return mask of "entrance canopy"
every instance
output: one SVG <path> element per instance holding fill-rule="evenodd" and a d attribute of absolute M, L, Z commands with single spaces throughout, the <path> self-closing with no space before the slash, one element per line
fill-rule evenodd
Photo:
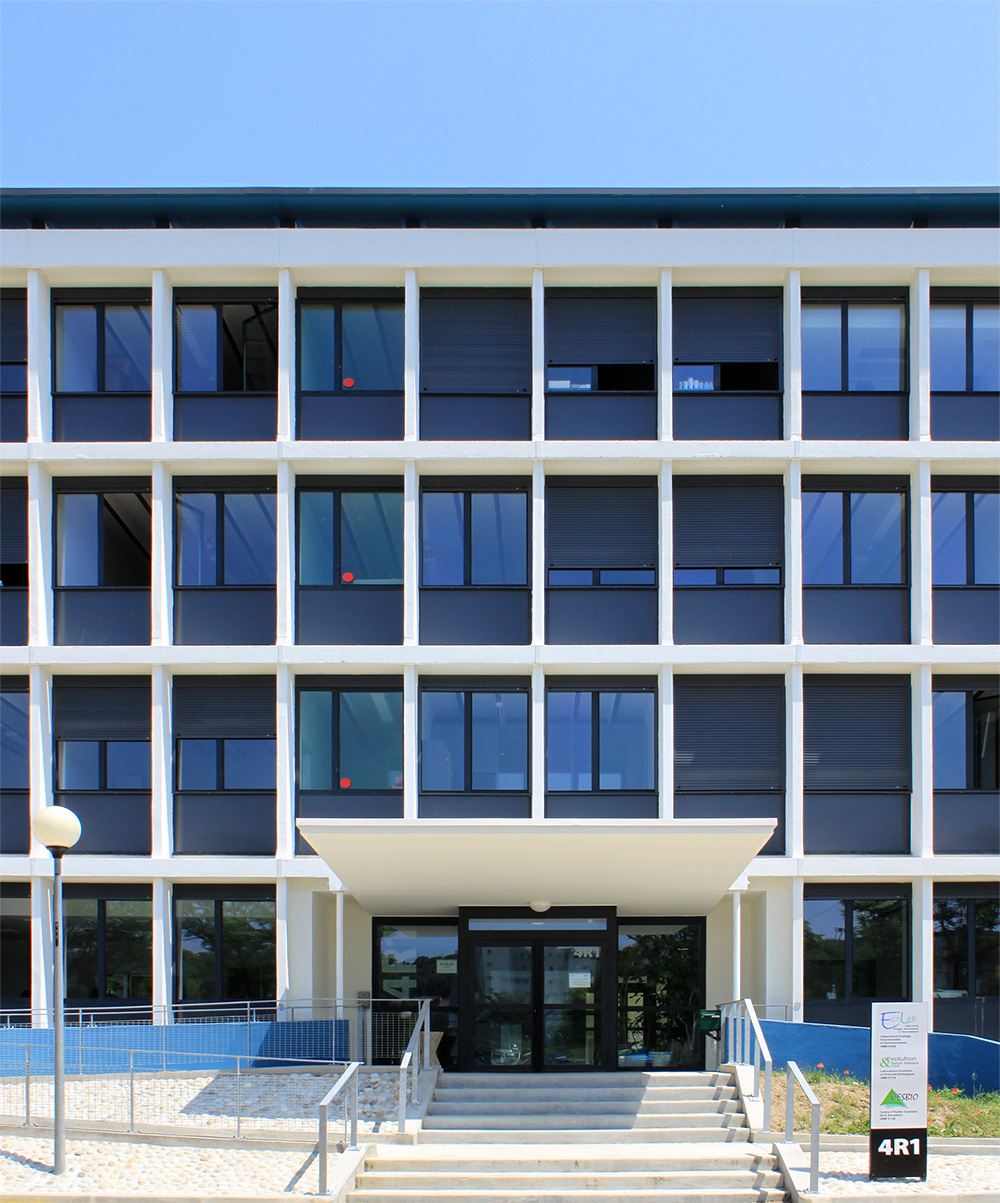
<path fill-rule="evenodd" d="M 774 830 L 772 819 L 503 821 L 405 820 L 373 823 L 362 819 L 300 819 L 297 827 L 345 887 L 371 915 L 424 916 L 455 914 L 458 906 L 523 906 L 539 900 L 556 905 L 615 905 L 621 915 L 707 915 L 747 867 Z"/>

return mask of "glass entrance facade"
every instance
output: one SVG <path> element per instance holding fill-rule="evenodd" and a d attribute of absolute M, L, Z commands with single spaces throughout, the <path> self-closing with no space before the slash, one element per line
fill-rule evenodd
<path fill-rule="evenodd" d="M 698 1030 L 697 1011 L 704 1003 L 704 919 L 619 919 L 612 907 L 583 912 L 575 908 L 554 908 L 541 915 L 529 910 L 462 908 L 458 920 L 375 920 L 373 926 L 374 997 L 388 1000 L 430 998 L 438 1058 L 445 1069 L 498 1073 L 701 1068 L 705 1044 Z"/>

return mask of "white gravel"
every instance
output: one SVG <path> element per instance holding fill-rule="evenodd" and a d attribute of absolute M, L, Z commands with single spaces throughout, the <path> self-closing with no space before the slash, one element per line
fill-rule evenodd
<path fill-rule="evenodd" d="M 928 1179 L 925 1183 L 915 1179 L 870 1181 L 868 1177 L 868 1152 L 820 1152 L 820 1195 L 877 1195 L 893 1196 L 915 1194 L 956 1193 L 979 1194 L 1000 1192 L 1000 1161 L 992 1155 L 965 1156 L 928 1154 Z"/>

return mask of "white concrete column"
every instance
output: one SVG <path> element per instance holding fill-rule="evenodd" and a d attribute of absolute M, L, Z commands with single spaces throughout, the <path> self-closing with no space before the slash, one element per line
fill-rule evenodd
<path fill-rule="evenodd" d="M 154 270 L 152 274 L 151 306 L 152 348 L 152 370 L 151 374 L 152 398 L 151 438 L 154 443 L 173 440 L 173 316 L 172 285 L 168 274 L 161 270 Z"/>
<path fill-rule="evenodd" d="M 801 333 L 801 274 L 799 269 L 790 269 L 786 275 L 783 300 L 783 343 L 784 379 L 783 433 L 785 440 L 800 440 L 802 436 L 802 356 Z"/>
<path fill-rule="evenodd" d="M 296 841 L 295 806 L 295 679 L 291 667 L 279 664 L 276 673 L 276 763 L 277 767 L 276 788 L 276 853 L 279 860 L 295 856 Z"/>
<path fill-rule="evenodd" d="M 786 674 L 786 778 L 785 811 L 785 855 L 791 857 L 802 857 L 804 853 L 804 692 L 803 667 L 795 663 Z"/>
<path fill-rule="evenodd" d="M 152 882 L 153 976 L 153 1012 L 154 1024 L 173 1023 L 172 1003 L 173 999 L 173 932 L 172 909 L 172 883 L 164 878 L 154 878 Z"/>
<path fill-rule="evenodd" d="M 672 411 L 673 407 L 672 368 L 672 271 L 664 268 L 660 271 L 658 291 L 658 432 L 660 441 L 671 441 L 673 437 Z"/>
<path fill-rule="evenodd" d="M 345 896 L 344 891 L 338 890 L 335 895 L 335 967 L 334 986 L 335 996 L 339 1003 L 344 999 L 345 989 L 345 961 L 344 950 L 345 928 Z M 342 1018 L 342 1009 L 338 1006 L 337 1012 L 338 1018 Z"/>
<path fill-rule="evenodd" d="M 792 461 L 784 471 L 785 557 L 785 576 L 784 591 L 785 613 L 785 643 L 793 645 L 802 645 L 804 640 L 803 629 L 803 567 L 802 544 L 802 474 L 800 461 Z"/>
<path fill-rule="evenodd" d="M 411 461 L 404 464 L 404 544 L 403 559 L 404 645 L 413 646 L 419 643 L 419 578 L 420 548 L 418 542 L 419 483 L 415 463 Z"/>
<path fill-rule="evenodd" d="M 289 981 L 290 977 L 288 916 L 289 908 L 289 886 L 288 879 L 280 875 L 276 881 L 275 936 L 276 968 L 276 1001 L 285 1002 L 289 999 Z"/>
<path fill-rule="evenodd" d="M 162 461 L 152 465 L 151 482 L 151 641 L 153 646 L 171 646 L 173 631 L 173 511 L 172 476 Z"/>
<path fill-rule="evenodd" d="M 295 403 L 296 395 L 295 386 L 296 374 L 295 370 L 296 352 L 295 336 L 296 328 L 295 314 L 296 290 L 290 270 L 284 268 L 279 270 L 278 283 L 278 380 L 277 403 L 277 440 L 282 441 L 294 439 L 296 434 Z"/>
<path fill-rule="evenodd" d="M 53 880 L 51 875 L 33 877 L 31 883 L 31 989 L 32 1027 L 51 1028 L 53 1013 L 53 937 L 52 927 L 53 905 Z M 44 870 L 46 874 L 51 874 L 52 869 L 50 855 L 45 851 L 46 864 Z"/>
<path fill-rule="evenodd" d="M 532 368 L 531 437 L 534 442 L 544 441 L 545 437 L 545 386 L 544 311 L 544 285 L 543 270 L 535 268 L 532 273 L 531 302 Z"/>
<path fill-rule="evenodd" d="M 659 645 L 673 645 L 673 510 L 672 487 L 672 465 L 670 461 L 663 461 L 659 473 L 659 568 L 657 572 L 659 613 Z"/>
<path fill-rule="evenodd" d="M 659 673 L 660 721 L 659 806 L 659 818 L 671 820 L 674 816 L 674 673 L 672 667 L 664 666 Z"/>
<path fill-rule="evenodd" d="M 912 882 L 912 907 L 913 911 L 912 930 L 913 963 L 912 974 L 912 998 L 914 1002 L 926 1002 L 930 1004 L 932 1014 L 931 1023 L 933 1028 L 934 979 L 933 970 L 934 944 L 933 880 L 929 877 L 919 877 Z"/>
<path fill-rule="evenodd" d="M 404 361 L 404 440 L 409 441 L 417 440 L 419 436 L 419 290 L 416 270 L 410 268 L 405 272 Z"/>
<path fill-rule="evenodd" d="M 545 691 L 545 676 L 543 667 L 537 664 L 532 667 L 531 693 L 531 818 L 537 820 L 545 819 L 546 724 L 545 719 L 546 698 Z"/>
<path fill-rule="evenodd" d="M 910 383 L 909 440 L 930 441 L 930 410 L 931 396 L 930 373 L 930 273 L 928 269 L 919 269 L 911 282 L 909 303 L 910 339 Z"/>
<path fill-rule="evenodd" d="M 532 592 L 531 602 L 532 644 L 539 647 L 545 643 L 546 560 L 545 555 L 545 479 L 544 464 L 540 461 L 535 461 L 532 468 L 531 526 L 531 570 Z"/>
<path fill-rule="evenodd" d="M 910 503 L 912 509 L 911 532 L 911 643 L 926 646 L 933 642 L 932 498 L 931 462 L 922 460 L 910 473 Z"/>
<path fill-rule="evenodd" d="M 52 732 L 52 675 L 50 671 L 34 664 L 29 670 L 29 808 L 31 819 L 44 807 L 53 804 L 53 786 L 52 773 L 53 755 Z M 50 854 L 32 835 L 30 845 L 30 856 L 48 858 Z"/>
<path fill-rule="evenodd" d="M 295 595 L 295 539 L 294 526 L 295 504 L 295 474 L 288 461 L 279 461 L 277 469 L 276 524 L 276 599 L 277 609 L 276 642 L 277 646 L 291 646 L 295 641 L 294 599 Z"/>
<path fill-rule="evenodd" d="M 790 931 L 791 945 L 791 1019 L 795 1022 L 803 1022 L 804 988 L 804 882 L 802 877 L 794 877 L 791 883 L 792 898 Z"/>
<path fill-rule="evenodd" d="M 404 772 L 403 803 L 404 819 L 414 819 L 418 817 L 418 752 L 417 675 L 415 666 L 409 665 L 403 669 L 403 744 Z"/>
<path fill-rule="evenodd" d="M 27 442 L 49 442 L 52 437 L 51 311 L 50 289 L 46 277 L 38 270 L 29 270 L 27 285 Z"/>
<path fill-rule="evenodd" d="M 155 664 L 151 670 L 151 785 L 152 837 L 151 850 L 153 858 L 167 858 L 173 854 L 173 806 L 171 676 L 167 668 Z"/>
<path fill-rule="evenodd" d="M 911 852 L 913 856 L 933 856 L 933 699 L 931 666 L 923 665 L 911 673 L 912 763 L 911 826 Z"/>
<path fill-rule="evenodd" d="M 742 978 L 741 955 L 742 931 L 742 912 L 741 905 L 742 891 L 738 889 L 731 889 L 730 893 L 732 908 L 732 990 L 731 997 L 735 1000 L 742 998 Z"/>
<path fill-rule="evenodd" d="M 28 551 L 29 573 L 29 646 L 51 646 L 54 640 L 53 629 L 53 515 L 52 482 L 50 473 L 38 463 L 28 463 Z"/>

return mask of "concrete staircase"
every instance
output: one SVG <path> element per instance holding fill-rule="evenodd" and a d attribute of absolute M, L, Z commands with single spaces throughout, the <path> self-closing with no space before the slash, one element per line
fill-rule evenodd
<path fill-rule="evenodd" d="M 350 1203 L 578 1203 L 599 1199 L 629 1203 L 777 1203 L 785 1197 L 772 1153 L 753 1144 L 729 1073 L 589 1074 L 503 1075 L 487 1074 L 441 1074 L 415 1146 L 381 1144 L 370 1150 L 355 1186 L 346 1196 Z"/>

